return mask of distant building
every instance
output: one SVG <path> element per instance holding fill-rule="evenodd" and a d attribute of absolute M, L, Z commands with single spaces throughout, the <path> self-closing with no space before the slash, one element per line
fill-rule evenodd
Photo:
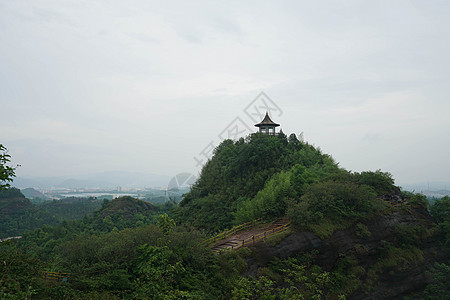
<path fill-rule="evenodd" d="M 259 123 L 254 125 L 254 126 L 259 127 L 259 132 L 264 133 L 268 135 L 275 135 L 277 134 L 275 128 L 281 125 L 272 121 L 270 118 L 268 114 L 268 112 L 266 112 L 266 114 L 263 120 Z"/>

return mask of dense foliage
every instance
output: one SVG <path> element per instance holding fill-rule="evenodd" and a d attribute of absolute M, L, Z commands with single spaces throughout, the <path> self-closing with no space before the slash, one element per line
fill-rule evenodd
<path fill-rule="evenodd" d="M 358 185 L 352 182 L 325 181 L 311 185 L 305 194 L 300 198 L 298 202 L 293 203 L 288 210 L 288 214 L 293 224 L 312 231 L 322 238 L 328 237 L 337 229 L 344 229 L 358 220 L 367 218 L 369 215 L 379 211 L 383 208 L 382 200 L 376 198 L 376 193 L 369 186 L 363 185 Z"/>
<path fill-rule="evenodd" d="M 390 174 L 379 171 L 372 172 L 352 173 L 338 167 L 332 158 L 310 145 L 299 141 L 293 133 L 288 139 L 284 134 L 272 136 L 257 133 L 235 142 L 227 140 L 217 147 L 212 158 L 204 167 L 198 181 L 185 197 L 175 215 L 180 223 L 184 223 L 213 232 L 261 217 L 268 221 L 289 214 L 296 225 L 316 223 L 326 219 L 330 222 L 339 223 L 343 220 L 362 218 L 381 209 L 380 196 L 394 190 L 394 182 Z"/>
<path fill-rule="evenodd" d="M 442 235 L 443 245 L 447 250 L 450 255 L 450 196 L 446 196 L 436 201 L 431 207 L 430 210 L 432 216 L 434 217 L 438 224 Z"/>
<path fill-rule="evenodd" d="M 446 263 L 435 263 L 428 272 L 428 276 L 430 276 L 432 280 L 427 286 L 423 292 L 413 295 L 407 299 L 450 299 L 450 260 Z M 430 208 L 430 212 L 437 222 L 440 230 L 440 240 L 442 245 L 450 256 L 450 196 L 446 196 L 440 199 L 436 199 Z"/>
<path fill-rule="evenodd" d="M 92 197 L 86 198 L 71 197 L 58 200 L 47 201 L 35 206 L 35 209 L 44 211 L 54 216 L 57 220 L 61 222 L 65 220 L 75 220 L 91 214 L 96 210 L 97 210 L 102 206 L 102 201 Z"/>
<path fill-rule="evenodd" d="M 0 296 L 32 296 L 37 299 L 59 299 L 63 298 L 80 299 L 150 299 L 177 299 L 181 297 L 201 299 L 210 299 L 225 298 L 238 279 L 244 265 L 242 258 L 235 253 L 218 257 L 200 243 L 205 238 L 197 232 L 193 232 L 180 227 L 175 227 L 175 222 L 166 214 L 158 216 L 156 225 L 139 226 L 118 231 L 102 232 L 68 232 L 77 229 L 63 226 L 43 228 L 27 234 L 21 241 L 0 243 L 0 259 L 8 268 L 0 268 Z M 48 282 L 39 279 L 41 270 L 61 270 L 70 273 L 70 283 L 63 284 Z M 94 218 L 102 216 L 100 212 Z"/>
<path fill-rule="evenodd" d="M 283 198 L 297 196 L 294 194 L 285 194 L 292 191 L 279 190 L 272 193 L 269 186 L 263 190 L 267 184 L 272 186 L 288 178 L 281 172 L 290 172 L 294 168 L 305 168 L 306 177 L 304 182 L 295 182 L 295 192 L 300 194 L 304 184 L 341 171 L 331 157 L 310 145 L 299 141 L 293 133 L 288 139 L 284 134 L 272 136 L 256 133 L 237 141 L 225 140 L 215 149 L 213 157 L 204 165 L 199 179 L 182 201 L 176 215 L 178 221 L 211 231 L 217 231 L 225 228 L 254 216 L 252 206 L 258 206 L 260 211 L 256 215 L 276 217 L 276 214 L 283 214 L 283 207 L 277 208 L 275 214 L 263 212 L 264 208 Z M 270 200 L 260 193 L 269 194 Z M 260 204 L 252 204 L 248 202 L 257 202 Z"/>
<path fill-rule="evenodd" d="M 35 253 L 38 257 L 50 260 L 56 258 L 59 252 L 54 249 L 59 249 L 62 244 L 81 235 L 99 235 L 112 232 L 118 232 L 124 229 L 146 226 L 157 222 L 159 215 L 171 211 L 174 204 L 169 203 L 165 205 L 156 206 L 134 198 L 127 196 L 108 201 L 103 199 L 102 207 L 91 215 L 85 216 L 79 220 L 64 221 L 54 226 L 44 225 L 32 231 L 25 232 L 22 239 L 18 241 L 20 247 L 26 249 L 28 253 Z"/>
<path fill-rule="evenodd" d="M 32 203 L 21 194 L 20 190 L 13 188 L 1 191 L 0 192 L 0 238 L 22 235 L 25 231 L 37 228 L 45 224 L 54 225 L 58 223 L 57 219 L 52 215 L 42 210 L 36 209 Z"/>
<path fill-rule="evenodd" d="M 32 203 L 27 199 L 23 195 L 18 189 L 14 188 L 0 191 L 0 238 L 21 235 L 27 231 L 36 229 L 44 225 L 56 225 L 65 220 L 72 220 L 79 219 L 91 213 L 101 207 L 102 202 L 94 198 L 68 198 L 61 200 L 47 201 L 37 205 Z"/>

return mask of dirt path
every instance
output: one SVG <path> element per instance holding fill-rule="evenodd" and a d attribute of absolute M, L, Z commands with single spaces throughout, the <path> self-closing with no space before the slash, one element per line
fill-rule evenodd
<path fill-rule="evenodd" d="M 217 253 L 221 250 L 234 247 L 243 242 L 242 241 L 262 233 L 266 232 L 283 225 L 289 223 L 289 220 L 285 219 L 281 219 L 268 224 L 260 224 L 248 229 L 237 233 L 217 242 L 213 245 L 211 247 L 212 250 Z"/>

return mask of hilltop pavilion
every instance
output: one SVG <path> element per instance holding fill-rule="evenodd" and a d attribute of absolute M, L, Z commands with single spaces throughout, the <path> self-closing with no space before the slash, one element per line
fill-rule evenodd
<path fill-rule="evenodd" d="M 268 135 L 275 135 L 277 134 L 275 130 L 276 127 L 280 126 L 280 124 L 278 124 L 272 121 L 269 116 L 267 111 L 266 114 L 263 120 L 259 123 L 254 125 L 254 126 L 259 127 L 259 132 L 264 133 Z"/>

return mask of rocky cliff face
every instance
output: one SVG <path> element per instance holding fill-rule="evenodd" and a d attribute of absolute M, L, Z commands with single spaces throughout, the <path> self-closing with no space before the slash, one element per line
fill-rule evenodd
<path fill-rule="evenodd" d="M 340 257 L 349 256 L 356 260 L 358 266 L 364 269 L 358 276 L 361 283 L 360 288 L 351 295 L 351 299 L 398 299 L 406 295 L 423 290 L 430 280 L 426 272 L 435 262 L 441 262 L 447 259 L 438 242 L 436 234 L 435 222 L 424 207 L 403 205 L 395 208 L 388 214 L 372 218 L 345 230 L 337 231 L 329 238 L 323 240 L 310 232 L 295 231 L 273 247 L 264 241 L 252 247 L 253 255 L 247 259 L 248 268 L 245 274 L 255 276 L 259 268 L 267 266 L 271 260 L 276 257 L 282 259 L 317 250 L 318 254 L 314 263 L 320 266 L 327 271 L 333 271 Z M 397 202 L 402 200 L 395 197 Z"/>

